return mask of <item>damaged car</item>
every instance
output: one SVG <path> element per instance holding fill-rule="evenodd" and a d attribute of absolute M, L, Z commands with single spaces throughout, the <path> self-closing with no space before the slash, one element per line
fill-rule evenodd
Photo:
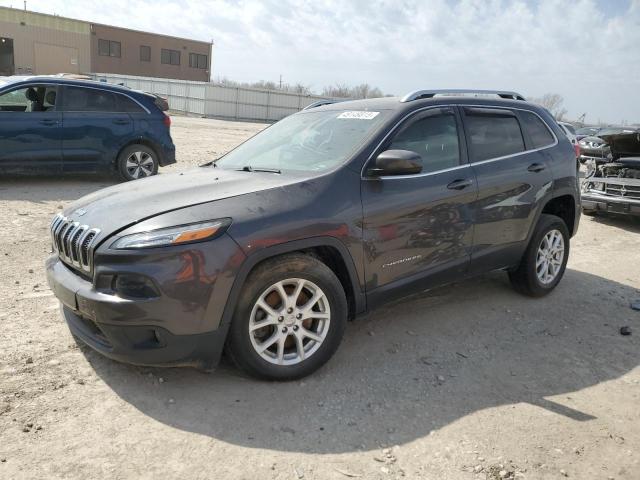
<path fill-rule="evenodd" d="M 622 135 L 637 133 L 637 130 L 617 127 L 612 127 L 599 130 L 597 136 L 588 136 L 579 140 L 578 145 L 580 149 L 579 161 L 584 164 L 589 161 L 593 161 L 598 165 L 604 164 L 610 160 L 612 156 L 612 152 L 609 144 L 606 138 L 610 138 L 611 136 Z"/>
<path fill-rule="evenodd" d="M 621 133 L 610 135 L 605 135 L 601 138 L 608 146 L 612 156 L 604 163 L 600 164 L 594 160 L 590 160 L 587 165 L 587 176 L 583 184 L 582 203 L 583 214 L 594 215 L 600 212 L 640 216 L 640 131 L 631 133 Z"/>

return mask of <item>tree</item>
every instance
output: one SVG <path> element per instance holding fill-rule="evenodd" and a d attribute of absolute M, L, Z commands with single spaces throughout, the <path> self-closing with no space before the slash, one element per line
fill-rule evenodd
<path fill-rule="evenodd" d="M 373 87 L 369 84 L 365 83 L 351 87 L 345 84 L 338 83 L 334 85 L 324 87 L 322 94 L 324 96 L 336 98 L 350 98 L 355 99 L 374 98 L 383 97 L 384 95 L 382 91 L 377 87 Z"/>
<path fill-rule="evenodd" d="M 529 100 L 545 108 L 551 112 L 558 121 L 561 121 L 567 113 L 567 110 L 563 106 L 564 99 L 560 94 L 554 93 L 546 93 L 540 98 L 533 98 Z"/>

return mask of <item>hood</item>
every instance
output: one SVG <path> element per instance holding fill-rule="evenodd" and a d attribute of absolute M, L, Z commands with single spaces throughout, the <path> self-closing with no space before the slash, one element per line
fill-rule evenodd
<path fill-rule="evenodd" d="M 610 146 L 611 152 L 613 159 L 623 157 L 636 156 L 640 156 L 640 132 L 625 132 L 611 135 L 604 135 L 600 137 L 604 141 Z"/>
<path fill-rule="evenodd" d="M 604 144 L 607 142 L 600 137 L 594 136 L 587 136 L 582 138 L 579 140 L 586 143 L 590 146 L 593 144 Z"/>
<path fill-rule="evenodd" d="M 164 174 L 120 184 L 97 191 L 81 198 L 73 203 L 63 211 L 63 215 L 88 227 L 100 229 L 99 241 L 124 228 L 151 217 L 170 211 L 263 190 L 279 187 L 300 181 L 299 177 L 263 172 L 247 172 L 208 167 L 202 167 L 182 173 Z"/>

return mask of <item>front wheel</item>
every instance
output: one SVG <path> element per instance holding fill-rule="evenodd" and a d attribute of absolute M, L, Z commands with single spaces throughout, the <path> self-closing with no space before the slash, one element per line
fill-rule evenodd
<path fill-rule="evenodd" d="M 570 237 L 567 227 L 562 219 L 554 215 L 542 214 L 519 266 L 515 271 L 509 272 L 509 277 L 514 288 L 521 293 L 529 296 L 538 297 L 546 295 L 554 289 L 561 279 L 565 271 L 569 253 Z"/>
<path fill-rule="evenodd" d="M 123 180 L 128 181 L 139 179 L 157 174 L 159 166 L 157 155 L 152 149 L 144 145 L 131 145 L 123 150 L 118 157 L 117 161 L 118 173 Z"/>
<path fill-rule="evenodd" d="M 339 347 L 346 325 L 347 317 L 347 301 L 342 285 L 332 270 L 319 260 L 308 255 L 290 254 L 264 263 L 251 273 L 244 287 L 232 322 L 226 351 L 236 364 L 252 376 L 269 380 L 292 380 L 308 375 L 326 363 Z"/>

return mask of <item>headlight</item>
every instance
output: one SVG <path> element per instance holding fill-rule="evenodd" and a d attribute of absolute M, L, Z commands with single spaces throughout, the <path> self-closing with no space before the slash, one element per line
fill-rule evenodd
<path fill-rule="evenodd" d="M 128 235 L 120 238 L 111 244 L 110 248 L 119 250 L 128 249 L 137 249 L 157 247 L 182 244 L 196 242 L 211 239 L 223 233 L 232 221 L 229 218 L 212 221 L 166 228 L 151 231 Z"/>

